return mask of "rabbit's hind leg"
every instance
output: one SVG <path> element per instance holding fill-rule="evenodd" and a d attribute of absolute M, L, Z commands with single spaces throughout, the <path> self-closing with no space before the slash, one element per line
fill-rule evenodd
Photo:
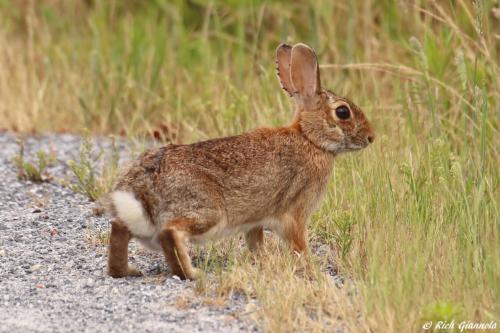
<path fill-rule="evenodd" d="M 128 265 L 128 245 L 131 238 L 131 233 L 124 223 L 120 219 L 116 219 L 112 222 L 108 253 L 108 274 L 111 276 L 116 278 L 128 276 L 139 276 L 143 274 L 133 267 Z"/>
<path fill-rule="evenodd" d="M 189 225 L 193 222 L 187 219 L 177 219 L 168 223 L 160 233 L 159 236 L 160 243 L 165 255 L 167 261 L 171 269 L 173 274 L 178 276 L 182 279 L 188 279 L 195 280 L 198 271 L 193 267 L 185 244 L 186 240 L 186 236 L 189 236 L 187 230 L 189 230 Z"/>

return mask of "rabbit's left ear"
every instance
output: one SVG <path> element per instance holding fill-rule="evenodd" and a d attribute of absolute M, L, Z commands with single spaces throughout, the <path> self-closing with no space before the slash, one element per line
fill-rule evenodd
<path fill-rule="evenodd" d="M 291 55 L 292 47 L 289 45 L 283 43 L 278 46 L 276 50 L 276 65 L 277 73 L 282 89 L 286 91 L 291 97 L 294 92 L 293 83 L 292 85 L 290 70 L 291 59 Z"/>

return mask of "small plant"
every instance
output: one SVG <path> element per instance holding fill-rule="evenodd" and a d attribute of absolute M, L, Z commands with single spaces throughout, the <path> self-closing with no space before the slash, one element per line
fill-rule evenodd
<path fill-rule="evenodd" d="M 102 150 L 97 154 L 93 154 L 92 149 L 93 143 L 89 134 L 86 134 L 80 147 L 79 162 L 72 160 L 68 161 L 68 165 L 73 174 L 76 178 L 76 182 L 67 184 L 74 192 L 86 195 L 90 200 L 95 201 L 110 189 L 118 169 L 119 154 L 114 137 L 112 137 L 112 150 L 109 163 L 104 165 L 99 172 L 98 164 L 103 156 Z"/>
<path fill-rule="evenodd" d="M 333 234 L 333 237 L 338 248 L 342 258 L 345 258 L 350 251 L 353 239 L 352 231 L 354 223 L 353 219 L 350 215 L 344 214 L 331 220 L 335 226 L 335 230 Z"/>
<path fill-rule="evenodd" d="M 86 238 L 89 243 L 94 246 L 103 246 L 109 244 L 110 232 L 110 230 L 103 230 L 94 228 L 88 225 L 86 234 Z"/>
<path fill-rule="evenodd" d="M 332 244 L 335 248 L 337 253 L 345 260 L 351 249 L 354 237 L 353 233 L 354 225 L 357 223 L 351 214 L 343 212 L 330 213 L 334 209 L 331 205 L 332 201 L 327 201 L 327 203 L 323 209 L 317 217 L 313 219 L 312 226 L 313 234 L 318 238 L 321 243 Z"/>
<path fill-rule="evenodd" d="M 421 320 L 422 322 L 443 323 L 450 323 L 453 321 L 459 322 L 464 310 L 462 305 L 456 303 L 444 301 L 440 301 L 428 304 L 424 309 L 422 313 Z"/>
<path fill-rule="evenodd" d="M 37 162 L 33 163 L 25 160 L 24 152 L 25 145 L 25 141 L 21 139 L 17 142 L 19 142 L 20 150 L 19 155 L 15 156 L 13 160 L 14 165 L 18 168 L 18 178 L 22 180 L 29 180 L 35 182 L 46 182 L 51 180 L 52 178 L 45 169 L 55 160 L 55 156 L 49 155 L 40 149 L 36 154 L 37 158 Z"/>

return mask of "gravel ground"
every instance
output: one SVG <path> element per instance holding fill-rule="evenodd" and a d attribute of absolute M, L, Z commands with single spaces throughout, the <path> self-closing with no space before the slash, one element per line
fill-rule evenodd
<path fill-rule="evenodd" d="M 130 248 L 130 261 L 147 274 L 142 278 L 113 279 L 105 275 L 106 257 L 106 246 L 92 242 L 92 236 L 108 229 L 109 220 L 105 217 L 99 217 L 92 214 L 93 203 L 59 184 L 57 180 L 68 176 L 66 162 L 70 159 L 77 159 L 80 140 L 78 136 L 54 134 L 27 138 L 25 157 L 33 157 L 38 150 L 55 151 L 58 160 L 48 171 L 56 180 L 40 184 L 18 180 L 11 160 L 20 151 L 15 137 L 7 133 L 0 133 L 0 332 L 110 332 L 123 331 L 160 332 L 224 332 L 257 331 L 253 325 L 237 316 L 244 311 L 246 305 L 243 299 L 235 298 L 223 306 L 205 306 L 202 301 L 193 295 L 193 283 L 182 281 L 168 275 L 161 255 L 146 251 L 132 242 Z M 100 145 L 109 145 L 109 140 L 98 140 Z M 181 300 L 190 299 L 187 305 Z"/>

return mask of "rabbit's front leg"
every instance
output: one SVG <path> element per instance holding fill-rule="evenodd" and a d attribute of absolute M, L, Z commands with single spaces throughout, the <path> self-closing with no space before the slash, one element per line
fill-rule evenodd
<path fill-rule="evenodd" d="M 160 243 L 167 261 L 171 269 L 173 274 L 178 276 L 182 279 L 189 279 L 194 280 L 197 275 L 197 270 L 193 267 L 185 244 L 186 234 L 186 227 L 192 222 L 186 219 L 178 219 L 168 223 L 162 231 L 159 236 Z"/>
<path fill-rule="evenodd" d="M 263 227 L 259 226 L 261 227 L 256 227 L 248 231 L 245 235 L 246 242 L 248 247 L 251 251 L 253 251 L 257 250 L 262 246 L 264 237 Z"/>
<path fill-rule="evenodd" d="M 288 242 L 292 249 L 296 252 L 300 254 L 307 254 L 308 248 L 307 240 L 307 236 L 306 219 L 286 214 L 281 217 L 282 228 L 281 237 Z"/>
<path fill-rule="evenodd" d="M 108 265 L 108 274 L 111 276 L 116 278 L 128 276 L 140 276 L 142 273 L 128 264 L 128 245 L 131 238 L 131 233 L 124 223 L 119 219 L 117 219 L 112 222 L 109 244 Z"/>

